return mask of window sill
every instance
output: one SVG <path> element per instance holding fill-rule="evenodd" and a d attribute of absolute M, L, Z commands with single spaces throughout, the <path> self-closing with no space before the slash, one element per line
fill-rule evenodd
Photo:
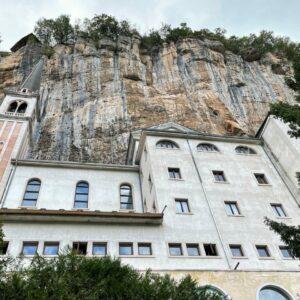
<path fill-rule="evenodd" d="M 282 257 L 283 260 L 294 261 L 295 259 L 296 258 L 290 257 Z"/>
<path fill-rule="evenodd" d="M 194 259 L 220 259 L 223 257 L 219 256 L 203 256 L 205 255 L 193 256 L 184 255 L 178 256 L 172 255 L 168 255 L 168 258 L 172 258 L 187 259 L 191 258 Z"/>
<path fill-rule="evenodd" d="M 276 219 L 286 220 L 290 220 L 293 218 L 286 216 L 288 217 L 282 217 L 276 216 Z"/>
<path fill-rule="evenodd" d="M 117 257 L 122 258 L 157 258 L 153 255 L 120 255 Z"/>
<path fill-rule="evenodd" d="M 236 155 L 247 156 L 257 157 L 258 155 L 259 154 L 254 154 L 240 153 L 236 153 Z"/>
<path fill-rule="evenodd" d="M 88 211 L 91 209 L 87 208 L 74 208 L 74 207 L 70 210 L 77 211 Z"/>
<path fill-rule="evenodd" d="M 51 255 L 47 255 L 43 254 L 42 256 L 46 258 L 51 258 L 58 257 L 58 254 Z"/>
<path fill-rule="evenodd" d="M 35 209 L 37 210 L 40 209 L 35 206 L 18 206 L 19 209 Z"/>
<path fill-rule="evenodd" d="M 190 212 L 185 212 L 187 213 L 183 212 L 176 212 L 177 215 L 194 215 L 194 214 Z"/>
<path fill-rule="evenodd" d="M 135 210 L 133 209 L 119 209 L 120 212 L 126 212 L 130 213 L 131 212 L 135 212 Z"/>
<path fill-rule="evenodd" d="M 242 214 L 238 215 L 231 215 L 227 214 L 228 217 L 245 217 L 245 215 L 240 215 Z"/>
<path fill-rule="evenodd" d="M 229 184 L 229 182 L 227 181 L 214 181 L 214 183 L 223 184 Z"/>
<path fill-rule="evenodd" d="M 241 259 L 250 259 L 248 257 L 244 256 L 232 256 L 231 259 L 236 259 L 234 260 Z"/>
<path fill-rule="evenodd" d="M 259 186 L 268 186 L 269 187 L 273 185 L 269 184 L 256 184 Z"/>
<path fill-rule="evenodd" d="M 259 260 L 275 260 L 275 258 L 273 257 L 258 257 Z"/>
<path fill-rule="evenodd" d="M 168 178 L 169 180 L 174 181 L 184 181 L 184 179 L 180 178 L 181 179 L 173 178 Z"/>
<path fill-rule="evenodd" d="M 197 150 L 197 152 L 202 153 L 217 154 L 221 154 L 221 152 L 219 151 L 209 151 Z"/>
<path fill-rule="evenodd" d="M 168 148 L 156 147 L 157 150 L 168 150 L 168 151 L 172 150 L 172 151 L 176 150 L 177 151 L 181 149 L 179 148 Z"/>

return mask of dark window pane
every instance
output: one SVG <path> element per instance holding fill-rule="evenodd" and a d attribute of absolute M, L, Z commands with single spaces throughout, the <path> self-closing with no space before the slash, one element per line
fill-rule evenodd
<path fill-rule="evenodd" d="M 119 254 L 122 255 L 133 255 L 133 246 L 130 242 L 130 244 L 120 244 L 119 247 Z"/>
<path fill-rule="evenodd" d="M 78 187 L 77 185 L 76 192 L 77 193 L 84 194 L 88 194 L 88 187 Z"/>
<path fill-rule="evenodd" d="M 260 257 L 270 257 L 270 255 L 266 246 L 256 246 L 258 253 Z"/>
<path fill-rule="evenodd" d="M 29 200 L 36 200 L 38 196 L 38 193 L 32 192 L 26 192 L 24 196 L 24 199 Z"/>
<path fill-rule="evenodd" d="M 213 171 L 213 176 L 214 174 L 215 181 L 224 182 L 226 181 L 225 176 L 223 171 Z"/>
<path fill-rule="evenodd" d="M 280 217 L 286 217 L 286 215 L 283 209 L 282 205 L 278 204 L 271 204 L 271 208 L 272 207 L 275 214 Z"/>
<path fill-rule="evenodd" d="M 291 258 L 293 257 L 288 247 L 282 246 L 281 248 L 280 246 L 280 250 L 281 252 L 283 257 L 287 258 Z"/>
<path fill-rule="evenodd" d="M 59 243 L 45 243 L 44 248 L 44 255 L 57 255 L 59 250 Z"/>
<path fill-rule="evenodd" d="M 138 251 L 139 255 L 151 255 L 152 253 L 151 248 L 151 244 L 145 243 L 147 244 L 142 243 L 140 244 L 138 244 Z"/>
<path fill-rule="evenodd" d="M 258 183 L 261 184 L 268 184 L 268 182 L 264 174 L 255 174 L 255 176 L 257 180 Z"/>
<path fill-rule="evenodd" d="M 9 242 L 5 241 L 2 243 L 2 247 L 0 247 L 0 255 L 4 255 L 7 254 L 7 253 Z"/>
<path fill-rule="evenodd" d="M 130 203 L 121 203 L 120 207 L 122 208 L 120 209 L 133 209 L 133 205 Z"/>
<path fill-rule="evenodd" d="M 86 201 L 87 203 L 88 199 L 88 195 L 80 194 L 76 194 L 75 199 L 77 201 Z"/>
<path fill-rule="evenodd" d="M 241 246 L 237 245 L 232 245 L 230 246 L 231 252 L 233 257 L 242 257 L 243 255 L 243 254 Z"/>
<path fill-rule="evenodd" d="M 216 146 L 212 144 L 201 143 L 203 144 L 199 144 L 197 147 L 198 152 L 199 151 L 212 152 L 218 152 L 218 150 Z"/>
<path fill-rule="evenodd" d="M 73 252 L 74 250 L 77 254 L 82 255 L 86 255 L 87 251 L 87 243 L 85 242 L 74 242 L 73 245 Z"/>
<path fill-rule="evenodd" d="M 189 256 L 199 256 L 200 254 L 199 248 L 198 244 L 187 244 L 187 251 Z"/>
<path fill-rule="evenodd" d="M 132 197 L 130 196 L 121 196 L 121 203 L 132 203 Z"/>
<path fill-rule="evenodd" d="M 27 207 L 35 207 L 36 205 L 36 201 L 34 200 L 23 200 L 22 202 L 22 206 Z"/>
<path fill-rule="evenodd" d="M 214 244 L 204 244 L 204 249 L 207 256 L 217 256 L 218 254 L 217 255 L 216 245 Z"/>
<path fill-rule="evenodd" d="M 259 293 L 259 300 L 289 300 L 290 298 L 284 292 L 280 290 L 275 288 L 276 287 L 271 287 L 267 286 L 269 287 L 264 287 Z"/>
<path fill-rule="evenodd" d="M 39 192 L 40 186 L 41 185 L 28 185 L 26 191 L 29 192 Z"/>
<path fill-rule="evenodd" d="M 159 141 L 156 146 L 160 148 L 165 148 L 174 149 L 179 147 L 174 143 L 170 141 Z"/>
<path fill-rule="evenodd" d="M 74 207 L 77 208 L 88 208 L 88 202 L 85 202 L 75 201 Z"/>
<path fill-rule="evenodd" d="M 169 252 L 171 256 L 180 256 L 182 255 L 182 251 L 181 244 L 169 244 Z"/>
<path fill-rule="evenodd" d="M 93 252 L 92 250 L 93 255 L 104 255 L 102 256 L 106 255 L 107 251 L 107 248 L 106 243 L 94 243 L 93 246 Z"/>
<path fill-rule="evenodd" d="M 38 243 L 29 243 L 25 242 L 27 243 L 23 243 L 23 247 L 22 254 L 25 255 L 35 255 L 37 251 L 37 249 Z"/>
<path fill-rule="evenodd" d="M 190 211 L 189 208 L 188 204 L 188 200 L 182 199 L 177 199 L 175 200 L 176 204 L 176 208 L 177 212 L 181 212 L 186 213 Z"/>

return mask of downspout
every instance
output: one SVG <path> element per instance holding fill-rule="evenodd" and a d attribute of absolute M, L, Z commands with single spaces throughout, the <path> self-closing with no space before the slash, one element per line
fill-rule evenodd
<path fill-rule="evenodd" d="M 232 270 L 232 268 L 230 264 L 224 244 L 224 243 L 222 239 L 220 231 L 218 227 L 217 222 L 215 218 L 212 210 L 210 201 L 206 193 L 200 173 L 198 168 L 188 139 L 186 139 L 193 162 L 195 168 L 197 173 L 198 178 L 200 182 L 201 187 L 204 194 L 205 199 L 209 209 L 210 214 L 212 218 L 215 228 L 217 232 L 218 237 L 221 244 L 221 246 L 225 255 L 226 261 L 230 270 Z"/>

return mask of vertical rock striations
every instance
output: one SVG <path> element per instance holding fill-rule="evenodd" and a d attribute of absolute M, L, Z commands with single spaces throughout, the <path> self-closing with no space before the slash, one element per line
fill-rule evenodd
<path fill-rule="evenodd" d="M 97 48 L 87 42 L 79 41 L 73 46 L 56 45 L 54 56 L 46 60 L 42 82 L 42 96 L 40 100 L 41 119 L 36 128 L 34 137 L 36 142 L 31 154 L 33 158 L 81 161 L 92 161 L 110 163 L 124 163 L 129 133 L 133 130 L 171 121 L 205 132 L 220 134 L 253 135 L 268 112 L 269 104 L 276 101 L 293 102 L 293 92 L 285 85 L 284 76 L 292 73 L 291 67 L 285 59 L 269 54 L 259 61 L 247 62 L 240 57 L 224 50 L 223 45 L 218 42 L 187 39 L 177 43 L 166 44 L 151 51 L 141 49 L 139 37 L 120 37 L 117 42 L 107 39 L 102 39 Z M 22 52 L 27 46 L 0 62 L 0 79 L 5 78 L 6 85 L 15 84 L 21 80 L 21 74 L 26 73 L 21 66 L 32 54 Z M 37 59 L 41 53 L 33 54 Z M 3 65 L 9 69 L 3 72 Z"/>

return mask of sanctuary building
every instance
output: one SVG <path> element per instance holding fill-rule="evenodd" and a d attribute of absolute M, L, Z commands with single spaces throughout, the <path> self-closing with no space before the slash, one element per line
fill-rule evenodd
<path fill-rule="evenodd" d="M 204 134 L 174 123 L 168 123 L 132 132 L 130 136 L 126 164 L 120 165 L 33 160 L 27 158 L 32 142 L 31 136 L 36 121 L 39 117 L 39 86 L 43 63 L 41 59 L 19 90 L 6 90 L 0 109 L 0 180 L 1 206 L 0 211 L 5 237 L 5 244 L 1 255 L 24 256 L 25 260 L 37 254 L 53 257 L 68 246 L 83 255 L 120 257 L 122 262 L 142 271 L 151 268 L 154 272 L 168 273 L 177 278 L 190 273 L 201 285 L 209 285 L 223 293 L 225 299 L 300 299 L 300 262 L 290 252 L 277 235 L 264 224 L 265 217 L 291 225 L 300 225 L 300 194 L 299 190 L 300 166 L 300 140 L 289 138 L 287 125 L 269 115 L 255 137 L 233 137 Z"/>

